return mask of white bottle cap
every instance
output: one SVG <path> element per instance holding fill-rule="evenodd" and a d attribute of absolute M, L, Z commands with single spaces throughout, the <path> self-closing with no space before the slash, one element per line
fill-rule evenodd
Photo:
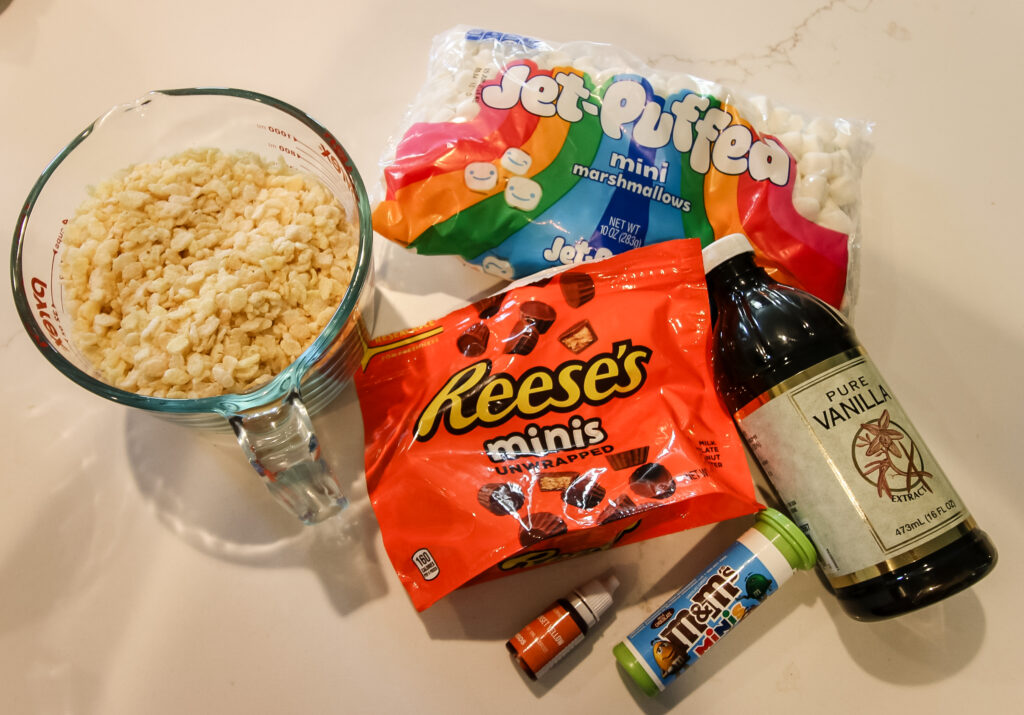
<path fill-rule="evenodd" d="M 612 594 L 619 585 L 619 581 L 614 574 L 610 574 L 602 579 L 595 579 L 576 589 L 569 600 L 578 613 L 582 616 L 589 627 L 597 623 L 598 619 L 606 612 L 613 602 Z"/>
<path fill-rule="evenodd" d="M 745 252 L 752 252 L 753 248 L 746 236 L 740 233 L 733 233 L 714 241 L 702 250 L 705 273 L 708 273 L 723 262 L 735 256 Z"/>

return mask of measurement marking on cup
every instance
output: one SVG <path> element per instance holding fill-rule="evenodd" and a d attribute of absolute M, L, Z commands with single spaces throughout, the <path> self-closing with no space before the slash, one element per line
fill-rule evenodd
<path fill-rule="evenodd" d="M 343 173 L 342 167 L 337 157 L 324 143 L 320 143 L 318 148 L 315 148 L 297 138 L 292 137 L 294 141 L 305 149 L 313 156 L 320 158 L 326 158 L 337 173 Z"/>
<path fill-rule="evenodd" d="M 344 193 L 337 184 L 336 177 L 333 177 L 324 171 L 321 163 L 301 154 L 298 158 L 298 163 L 309 167 L 310 173 L 317 175 L 325 186 L 338 189 L 337 193 Z"/>
<path fill-rule="evenodd" d="M 38 293 L 32 288 L 37 297 L 36 311 L 43 323 L 43 327 L 49 331 L 50 327 L 54 327 L 61 335 L 50 333 L 55 340 L 54 346 L 59 347 L 64 347 L 67 340 L 67 335 L 60 319 L 57 303 L 57 290 L 63 295 L 63 284 L 58 267 L 64 235 L 65 227 L 70 219 L 64 218 L 61 222 L 61 226 L 52 252 L 49 276 L 49 305 L 38 303 Z M 49 314 L 40 310 L 45 307 L 50 308 Z"/>
<path fill-rule="evenodd" d="M 329 160 L 331 164 L 338 173 L 342 173 L 342 168 L 337 158 L 322 142 L 320 145 L 321 155 Z"/>
<path fill-rule="evenodd" d="M 294 141 L 298 141 L 295 137 L 285 130 L 273 126 L 256 123 L 257 128 L 287 139 Z"/>
<path fill-rule="evenodd" d="M 311 165 L 319 168 L 323 167 L 322 158 L 327 157 L 330 161 L 331 165 L 339 175 L 342 174 L 336 157 L 320 143 L 321 150 L 316 149 L 296 138 L 295 142 L 304 149 L 303 153 L 311 157 L 310 162 Z M 337 176 L 325 172 L 322 176 L 328 185 L 336 185 Z"/>
<path fill-rule="evenodd" d="M 270 149 L 278 152 L 294 160 L 286 162 L 294 169 L 300 169 L 300 165 L 308 166 L 308 169 L 303 169 L 306 173 L 315 174 L 324 185 L 330 187 L 339 188 L 336 181 L 336 177 L 330 175 L 323 171 L 322 165 L 318 162 L 312 161 L 302 152 L 274 142 L 268 142 L 267 145 Z"/>

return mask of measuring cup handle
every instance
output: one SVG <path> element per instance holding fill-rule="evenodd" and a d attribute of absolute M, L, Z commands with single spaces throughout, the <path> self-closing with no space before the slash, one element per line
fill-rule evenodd
<path fill-rule="evenodd" d="M 332 470 L 321 455 L 321 450 L 306 407 L 296 393 L 292 393 L 277 406 L 232 416 L 229 420 L 239 443 L 253 468 L 258 472 L 274 497 L 307 525 L 322 521 L 344 509 L 348 503 L 342 488 Z"/>

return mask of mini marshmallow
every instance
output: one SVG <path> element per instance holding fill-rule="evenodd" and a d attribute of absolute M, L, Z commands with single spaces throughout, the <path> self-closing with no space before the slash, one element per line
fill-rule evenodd
<path fill-rule="evenodd" d="M 788 132 L 778 135 L 778 138 L 787 150 L 795 157 L 799 157 L 804 153 L 803 140 L 803 135 L 799 132 Z"/>
<path fill-rule="evenodd" d="M 660 96 L 667 96 L 668 82 L 666 77 L 659 73 L 652 73 L 648 78 L 651 89 L 654 93 Z"/>
<path fill-rule="evenodd" d="M 470 190 L 483 193 L 486 193 L 494 189 L 497 183 L 498 172 L 496 167 L 493 164 L 485 162 L 475 162 L 467 165 L 464 171 L 464 180 L 466 185 Z"/>
<path fill-rule="evenodd" d="M 836 178 L 844 176 L 852 176 L 855 172 L 852 158 L 847 150 L 843 149 L 832 154 L 832 166 L 827 175 L 831 178 Z"/>
<path fill-rule="evenodd" d="M 806 175 L 827 175 L 832 170 L 833 162 L 832 155 L 822 152 L 806 151 L 799 160 L 799 170 Z M 805 142 L 808 135 L 804 135 Z"/>
<path fill-rule="evenodd" d="M 494 54 L 491 47 L 483 47 L 474 55 L 473 60 L 476 65 L 482 67 L 494 65 Z"/>
<path fill-rule="evenodd" d="M 675 92 L 679 92 L 685 90 L 689 90 L 698 93 L 700 81 L 696 78 L 689 75 L 681 75 L 675 77 L 675 85 L 672 90 Z"/>
<path fill-rule="evenodd" d="M 492 255 L 485 257 L 481 263 L 481 268 L 487 273 L 494 276 L 508 280 L 512 280 L 515 276 L 513 267 L 508 261 Z"/>
<path fill-rule="evenodd" d="M 768 98 L 762 95 L 758 95 L 748 99 L 750 105 L 760 116 L 765 121 L 769 116 L 770 111 Z"/>
<path fill-rule="evenodd" d="M 818 224 L 831 229 L 842 233 L 849 234 L 853 228 L 853 223 L 849 216 L 837 206 L 830 205 L 826 208 L 823 208 L 817 219 Z"/>
<path fill-rule="evenodd" d="M 615 76 L 627 73 L 627 69 L 619 68 L 609 69 L 598 71 L 595 75 L 591 75 L 594 79 L 595 86 L 603 86 L 612 80 Z"/>
<path fill-rule="evenodd" d="M 806 132 L 802 134 L 804 153 L 823 153 L 822 141 L 816 134 Z"/>
<path fill-rule="evenodd" d="M 837 149 L 842 150 L 849 149 L 853 143 L 854 139 L 848 127 L 841 126 L 836 133 L 834 140 L 834 144 Z"/>
<path fill-rule="evenodd" d="M 465 87 L 470 85 L 473 81 L 473 71 L 467 68 L 458 72 L 454 77 L 454 82 L 455 87 Z"/>
<path fill-rule="evenodd" d="M 510 172 L 519 175 L 527 174 L 532 163 L 532 157 L 521 149 L 512 147 L 507 149 L 500 162 L 502 167 Z"/>
<path fill-rule="evenodd" d="M 772 133 L 777 134 L 784 132 L 789 131 L 789 123 L 792 115 L 787 109 L 780 107 L 775 107 L 771 112 L 768 118 L 768 125 L 769 129 Z"/>
<path fill-rule="evenodd" d="M 551 69 L 555 67 L 564 67 L 573 65 L 573 60 L 567 53 L 560 51 L 552 51 L 545 54 L 544 60 L 546 65 L 546 69 Z"/>
<path fill-rule="evenodd" d="M 438 105 L 438 109 L 431 115 L 427 121 L 430 123 L 440 123 L 450 121 L 454 115 L 450 106 Z"/>
<path fill-rule="evenodd" d="M 542 189 L 539 183 L 524 177 L 517 176 L 509 179 L 505 191 L 505 200 L 510 207 L 525 211 L 531 211 L 537 208 L 542 195 Z"/>
<path fill-rule="evenodd" d="M 806 197 L 813 198 L 819 205 L 825 201 L 829 191 L 829 186 L 826 177 L 820 174 L 812 174 L 798 179 L 793 193 L 794 197 Z"/>
<path fill-rule="evenodd" d="M 808 220 L 815 221 L 819 216 L 821 209 L 819 202 L 815 199 L 809 196 L 798 196 L 794 193 L 793 202 L 794 207 L 799 214 Z"/>
<path fill-rule="evenodd" d="M 469 120 L 475 117 L 479 111 L 479 106 L 474 97 L 470 97 L 461 102 L 456 109 L 455 118 L 463 120 Z"/>
<path fill-rule="evenodd" d="M 837 178 L 830 183 L 829 188 L 829 195 L 836 204 L 841 207 L 853 205 L 858 197 L 857 183 L 850 175 L 845 175 Z"/>
<path fill-rule="evenodd" d="M 575 59 L 571 62 L 572 66 L 580 70 L 590 77 L 593 77 L 595 73 L 595 65 L 592 58 L 588 56 Z"/>
<path fill-rule="evenodd" d="M 539 68 L 543 70 L 552 70 L 557 67 L 572 67 L 572 59 L 564 52 L 553 50 L 548 50 L 537 55 L 534 60 Z"/>
<path fill-rule="evenodd" d="M 806 131 L 815 134 L 822 141 L 828 143 L 833 142 L 836 134 L 836 130 L 833 124 L 826 120 L 821 118 L 814 118 L 807 126 Z"/>

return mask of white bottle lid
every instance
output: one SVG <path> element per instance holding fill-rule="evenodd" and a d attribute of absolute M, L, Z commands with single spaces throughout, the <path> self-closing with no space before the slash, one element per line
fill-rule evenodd
<path fill-rule="evenodd" d="M 740 233 L 733 233 L 714 241 L 702 250 L 705 273 L 708 273 L 723 262 L 735 256 L 745 252 L 753 252 L 753 248 L 746 236 Z"/>
<path fill-rule="evenodd" d="M 582 617 L 589 627 L 595 625 L 600 617 L 606 612 L 613 602 L 612 594 L 619 585 L 619 581 L 614 574 L 610 574 L 602 579 L 595 579 L 574 590 L 569 600 L 571 604 Z"/>

